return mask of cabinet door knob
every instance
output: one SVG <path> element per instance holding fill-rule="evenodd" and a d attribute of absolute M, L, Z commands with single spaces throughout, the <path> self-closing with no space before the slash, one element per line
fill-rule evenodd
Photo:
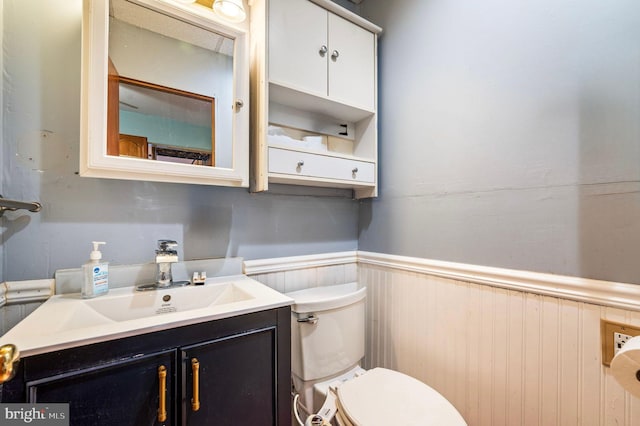
<path fill-rule="evenodd" d="M 304 162 L 305 161 L 301 160 L 297 163 L 297 167 L 300 168 L 303 166 L 304 166 Z"/>
<path fill-rule="evenodd" d="M 16 346 L 12 344 L 7 344 L 0 347 L 0 384 L 1 384 L 12 379 L 16 372 L 17 366 L 20 356 L 20 354 Z"/>
<path fill-rule="evenodd" d="M 199 362 L 197 358 L 193 358 L 191 364 L 192 364 L 193 386 L 193 394 L 191 402 L 192 407 L 192 411 L 198 411 L 200 408 L 199 393 Z"/>
<path fill-rule="evenodd" d="M 328 49 L 326 45 L 322 45 L 319 50 L 319 52 L 320 56 L 324 57 L 328 51 Z"/>
<path fill-rule="evenodd" d="M 334 50 L 331 55 L 331 57 L 335 62 L 339 56 L 339 52 L 336 50 Z"/>
<path fill-rule="evenodd" d="M 358 172 L 358 168 L 356 166 L 353 170 L 352 168 L 352 172 L 354 175 Z"/>
<path fill-rule="evenodd" d="M 158 367 L 159 387 L 159 397 L 158 418 L 158 422 L 165 422 L 167 417 L 166 406 L 166 366 L 162 365 Z"/>

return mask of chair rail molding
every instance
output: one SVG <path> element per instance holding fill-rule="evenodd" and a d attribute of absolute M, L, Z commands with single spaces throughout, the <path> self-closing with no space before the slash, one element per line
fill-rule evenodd
<path fill-rule="evenodd" d="M 44 302 L 54 294 L 55 286 L 55 279 L 42 279 L 40 280 L 16 281 L 8 281 L 0 284 L 0 307 L 9 304 L 22 304 L 38 302 Z"/>
<path fill-rule="evenodd" d="M 640 311 L 640 285 L 614 282 L 535 272 L 466 264 L 362 251 L 357 251 L 358 265 L 364 264 L 437 276 L 465 282 L 481 284 L 506 289 L 549 296 L 581 302 L 636 311 Z"/>
<path fill-rule="evenodd" d="M 248 275 L 254 275 L 295 270 L 341 265 L 355 263 L 357 262 L 357 251 L 348 251 L 346 252 L 339 252 L 320 254 L 262 259 L 244 261 L 244 273 Z"/>

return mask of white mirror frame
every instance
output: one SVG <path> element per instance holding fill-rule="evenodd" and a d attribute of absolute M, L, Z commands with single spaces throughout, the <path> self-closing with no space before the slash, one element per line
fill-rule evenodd
<path fill-rule="evenodd" d="M 107 155 L 107 91 L 109 24 L 109 0 L 83 0 L 82 42 L 80 166 L 80 176 L 121 179 L 199 184 L 241 187 L 248 187 L 249 181 L 249 49 L 248 30 L 240 25 L 225 22 L 213 12 L 209 14 L 207 9 L 183 5 L 170 0 L 127 0 L 134 3 L 218 33 L 234 40 L 234 98 L 244 105 L 234 107 L 232 136 L 233 144 L 233 168 L 227 168 L 154 161 L 143 159 Z"/>

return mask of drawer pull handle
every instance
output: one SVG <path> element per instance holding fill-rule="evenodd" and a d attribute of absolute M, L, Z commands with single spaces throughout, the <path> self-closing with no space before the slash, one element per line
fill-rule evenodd
<path fill-rule="evenodd" d="M 326 54 L 328 50 L 327 46 L 326 45 L 322 45 L 319 50 L 319 52 L 320 56 L 324 57 Z"/>
<path fill-rule="evenodd" d="M 159 399 L 158 418 L 158 422 L 165 422 L 167 418 L 166 405 L 166 366 L 162 365 L 158 367 L 159 387 Z"/>
<path fill-rule="evenodd" d="M 358 168 L 356 166 L 352 171 L 353 174 L 356 174 L 358 172 Z"/>
<path fill-rule="evenodd" d="M 191 364 L 192 364 L 193 382 L 193 394 L 191 402 L 192 410 L 193 412 L 200 410 L 199 391 L 199 362 L 197 358 L 193 358 Z"/>
<path fill-rule="evenodd" d="M 300 160 L 302 161 L 300 161 L 297 163 L 297 167 L 300 168 L 303 166 L 304 166 L 304 161 Z"/>

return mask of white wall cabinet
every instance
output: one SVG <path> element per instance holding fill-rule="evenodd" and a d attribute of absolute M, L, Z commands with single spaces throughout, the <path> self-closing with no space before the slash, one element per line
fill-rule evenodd
<path fill-rule="evenodd" d="M 269 82 L 320 96 L 326 96 L 330 99 L 374 112 L 375 76 L 375 34 L 307 0 L 270 0 L 269 11 Z"/>
<path fill-rule="evenodd" d="M 329 0 L 267 0 L 253 3 L 251 8 L 252 64 L 251 86 L 252 92 L 252 164 L 251 189 L 256 192 L 268 190 L 268 182 L 353 189 L 355 198 L 375 197 L 377 193 L 377 131 L 376 92 L 377 40 L 380 28 Z M 303 142 L 307 137 L 322 138 L 323 142 L 312 145 Z M 273 128 L 280 132 L 274 137 Z M 280 131 L 289 132 L 285 138 Z"/>

